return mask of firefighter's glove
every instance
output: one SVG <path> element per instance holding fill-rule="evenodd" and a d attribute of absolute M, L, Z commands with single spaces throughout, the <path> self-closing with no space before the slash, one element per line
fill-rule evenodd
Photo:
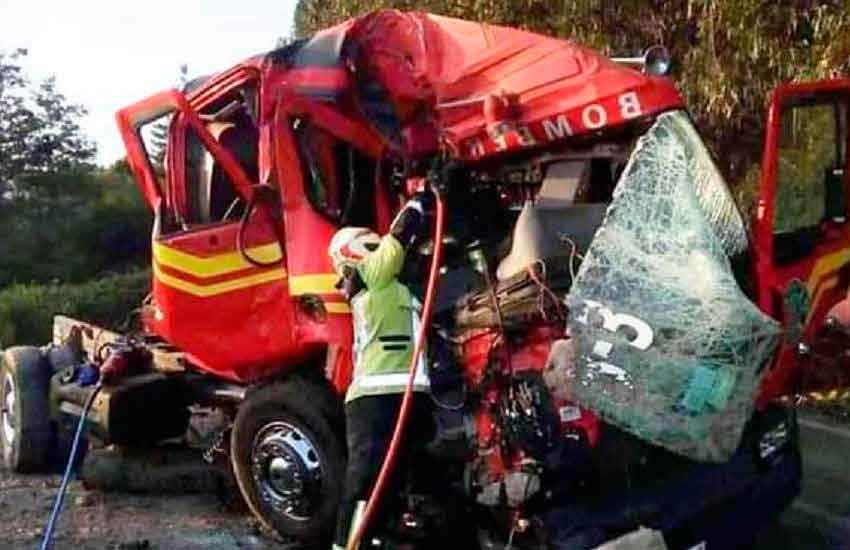
<path fill-rule="evenodd" d="M 416 193 L 404 206 L 399 212 L 393 221 L 390 228 L 390 232 L 399 242 L 404 248 L 408 248 L 420 234 L 425 225 L 424 223 L 427 212 L 432 208 L 433 201 L 430 193 Z"/>

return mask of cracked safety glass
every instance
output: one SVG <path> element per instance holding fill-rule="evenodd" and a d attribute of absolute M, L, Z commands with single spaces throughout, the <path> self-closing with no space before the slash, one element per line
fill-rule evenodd
<path fill-rule="evenodd" d="M 718 462 L 729 459 L 737 446 L 745 423 L 750 418 L 761 374 L 779 340 L 779 325 L 756 308 L 738 287 L 729 258 L 746 250 L 747 235 L 743 220 L 717 168 L 685 112 L 663 113 L 637 144 L 619 182 L 604 221 L 590 247 L 567 299 L 571 311 L 568 325 L 574 355 L 568 371 L 572 398 L 610 423 L 648 441 L 693 459 Z"/>

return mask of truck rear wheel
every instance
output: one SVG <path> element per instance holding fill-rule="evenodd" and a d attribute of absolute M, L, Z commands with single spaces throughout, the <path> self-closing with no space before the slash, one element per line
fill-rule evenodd
<path fill-rule="evenodd" d="M 239 409 L 231 434 L 231 459 L 237 483 L 252 512 L 264 525 L 284 538 L 303 542 L 318 543 L 331 534 L 342 489 L 345 468 L 344 437 L 332 412 L 336 406 L 329 392 L 318 385 L 299 378 L 293 378 L 285 382 L 269 385 L 251 393 Z"/>
<path fill-rule="evenodd" d="M 33 347 L 14 347 L 3 352 L 0 358 L 0 441 L 2 449 L 2 462 L 5 468 L 17 473 L 28 473 L 42 471 L 48 467 L 53 437 L 53 430 L 49 414 L 48 395 L 50 368 L 38 349 Z"/>

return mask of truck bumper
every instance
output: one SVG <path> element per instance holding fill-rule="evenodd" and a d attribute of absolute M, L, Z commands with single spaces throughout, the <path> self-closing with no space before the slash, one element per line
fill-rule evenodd
<path fill-rule="evenodd" d="M 670 549 L 724 549 L 745 548 L 751 546 L 759 532 L 774 521 L 791 503 L 800 492 L 802 475 L 801 462 L 798 447 L 785 449 L 762 474 L 723 501 L 697 511 L 690 517 L 679 517 L 674 521 L 662 521 L 660 526 Z"/>
<path fill-rule="evenodd" d="M 761 529 L 775 520 L 800 492 L 802 475 L 798 430 L 794 413 L 774 408 L 765 413 L 749 427 L 736 454 L 727 463 L 718 465 L 693 463 L 671 475 L 648 482 L 641 480 L 640 471 L 631 471 L 633 487 L 608 492 L 600 499 L 575 498 L 549 509 L 543 517 L 549 536 L 549 544 L 556 550 L 575 550 L 595 547 L 613 538 L 642 526 L 661 531 L 669 548 L 703 550 L 740 548 L 751 545 Z M 759 444 L 769 430 L 784 421 L 788 428 L 788 440 L 765 459 Z"/>

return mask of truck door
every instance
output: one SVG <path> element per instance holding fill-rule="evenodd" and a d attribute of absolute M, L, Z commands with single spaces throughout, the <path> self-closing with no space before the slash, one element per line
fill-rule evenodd
<path fill-rule="evenodd" d="M 823 369 L 839 367 L 840 355 L 824 348 L 824 325 L 830 311 L 846 298 L 850 273 L 850 225 L 847 221 L 848 161 L 848 103 L 850 99 L 850 80 L 835 80 L 814 83 L 785 85 L 776 90 L 769 108 L 759 203 L 754 227 L 756 268 L 759 306 L 782 322 L 787 336 L 777 363 L 765 380 L 763 398 L 806 390 L 806 385 L 816 378 L 822 379 Z"/>
<path fill-rule="evenodd" d="M 262 129 L 257 106 L 257 80 L 250 74 L 224 75 L 213 94 L 194 96 L 188 101 L 175 91 L 150 99 L 160 116 L 169 117 L 167 149 L 162 167 L 155 166 L 144 145 L 138 148 L 131 132 L 122 130 L 130 153 L 142 148 L 146 157 L 134 159 L 136 175 L 156 214 L 152 241 L 153 259 L 152 299 L 145 320 L 148 329 L 188 353 L 199 368 L 233 380 L 249 382 L 280 371 L 282 365 L 295 364 L 305 351 L 293 335 L 293 313 L 289 296 L 279 195 L 258 203 L 256 196 L 262 149 L 268 145 L 261 140 Z M 119 122 L 137 120 L 133 107 L 119 113 Z M 146 127 L 135 127 L 135 135 L 145 138 Z"/>
<path fill-rule="evenodd" d="M 335 286 L 339 279 L 333 268 L 327 251 L 331 238 L 341 226 L 369 227 L 379 232 L 386 232 L 390 222 L 390 198 L 381 169 L 382 145 L 369 127 L 344 115 L 332 104 L 301 97 L 286 97 L 278 104 L 274 132 L 274 159 L 282 191 L 290 291 L 295 303 L 296 324 L 300 341 L 326 344 L 330 350 L 325 373 L 342 392 L 350 381 L 352 332 L 349 306 Z"/>

